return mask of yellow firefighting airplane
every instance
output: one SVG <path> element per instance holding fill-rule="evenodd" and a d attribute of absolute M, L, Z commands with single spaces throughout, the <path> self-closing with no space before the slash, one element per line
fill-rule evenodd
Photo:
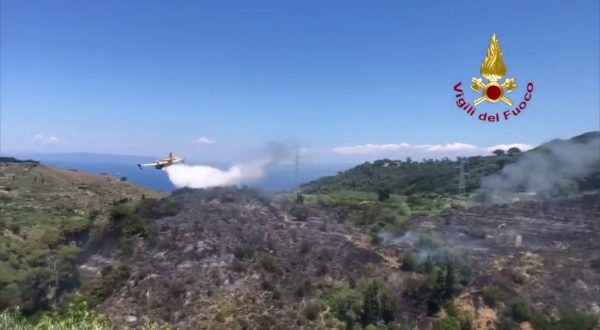
<path fill-rule="evenodd" d="M 140 170 L 144 168 L 143 167 L 147 166 L 151 166 L 157 169 L 161 169 L 178 163 L 183 163 L 184 159 L 181 157 L 175 156 L 171 153 L 169 153 L 168 157 L 157 161 L 145 164 L 137 164 Z"/>

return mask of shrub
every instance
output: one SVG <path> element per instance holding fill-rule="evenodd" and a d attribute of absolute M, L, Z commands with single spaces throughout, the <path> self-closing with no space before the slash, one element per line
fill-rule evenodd
<path fill-rule="evenodd" d="M 280 273 L 281 271 L 278 264 L 276 260 L 273 256 L 269 254 L 265 254 L 262 258 L 261 260 L 261 264 L 265 270 L 271 273 Z"/>
<path fill-rule="evenodd" d="M 20 305 L 21 301 L 21 289 L 18 284 L 14 283 L 10 283 L 0 290 L 0 310 L 8 307 Z"/>
<path fill-rule="evenodd" d="M 417 270 L 418 262 L 414 254 L 410 253 L 407 253 L 403 255 L 401 269 L 405 271 L 413 271 Z"/>
<path fill-rule="evenodd" d="M 379 246 L 381 243 L 381 239 L 378 233 L 371 233 L 370 236 L 370 244 L 373 246 Z"/>
<path fill-rule="evenodd" d="M 444 308 L 449 316 L 453 317 L 457 317 L 458 316 L 458 312 L 456 306 L 452 300 L 447 300 L 443 305 Z"/>
<path fill-rule="evenodd" d="M 90 221 L 84 218 L 76 216 L 66 220 L 61 223 L 61 229 L 65 235 L 76 235 L 81 233 L 86 232 L 90 229 L 91 225 Z"/>
<path fill-rule="evenodd" d="M 291 208 L 290 213 L 296 220 L 297 221 L 307 221 L 309 215 L 308 210 L 304 205 L 300 204 L 296 204 Z"/>
<path fill-rule="evenodd" d="M 330 306 L 331 310 L 336 316 L 339 319 L 347 324 L 349 329 L 350 328 L 359 321 L 363 308 L 363 296 L 359 291 L 347 288 L 342 288 L 344 289 L 337 290 L 331 294 L 326 299 L 326 303 Z"/>
<path fill-rule="evenodd" d="M 297 298 L 301 298 L 305 296 L 308 292 L 309 293 L 312 288 L 312 283 L 311 281 L 307 279 L 302 284 L 298 285 L 294 292 L 294 294 Z"/>
<path fill-rule="evenodd" d="M 469 314 L 464 316 L 459 317 L 460 327 L 461 325 L 461 330 L 471 330 L 474 328 L 473 319 L 472 315 Z"/>
<path fill-rule="evenodd" d="M 173 216 L 177 214 L 181 210 L 182 206 L 177 202 L 171 199 L 167 198 L 159 200 L 152 198 L 146 198 L 141 200 L 136 207 L 135 210 L 136 213 L 145 218 L 156 219 L 169 216 Z"/>
<path fill-rule="evenodd" d="M 438 330 L 461 330 L 461 326 L 460 322 L 457 318 L 450 316 L 440 319 L 436 324 L 435 329 Z"/>
<path fill-rule="evenodd" d="M 378 200 L 378 201 L 382 202 L 388 200 L 390 197 L 391 190 L 387 188 L 380 188 L 377 190 Z"/>
<path fill-rule="evenodd" d="M 318 302 L 314 301 L 309 303 L 304 307 L 303 312 L 304 316 L 309 320 L 313 321 L 314 320 L 318 317 L 319 313 L 321 310 L 321 304 Z"/>
<path fill-rule="evenodd" d="M 234 257 L 239 260 L 251 259 L 254 256 L 255 250 L 253 246 L 248 244 L 244 244 L 237 246 L 234 250 Z"/>
<path fill-rule="evenodd" d="M 486 287 L 482 290 L 482 297 L 485 304 L 492 308 L 494 308 L 497 306 L 498 302 L 502 300 L 502 292 L 497 287 L 493 287 L 490 286 Z"/>
<path fill-rule="evenodd" d="M 77 259 L 82 249 L 76 246 L 66 246 L 62 248 L 57 252 L 60 261 L 65 262 L 70 264 L 74 262 Z"/>
<path fill-rule="evenodd" d="M 428 234 L 422 234 L 417 241 L 416 244 L 417 247 L 422 248 L 435 249 L 441 246 L 442 242 L 440 238 L 434 233 L 430 233 Z"/>
<path fill-rule="evenodd" d="M 529 303 L 523 299 L 519 298 L 513 302 L 511 310 L 512 310 L 512 319 L 518 322 L 523 322 L 528 321 L 531 319 L 532 315 L 532 309 Z"/>
<path fill-rule="evenodd" d="M 302 254 L 306 254 L 310 251 L 311 247 L 311 243 L 307 240 L 303 240 L 300 245 L 300 253 Z"/>
<path fill-rule="evenodd" d="M 589 315 L 581 313 L 575 310 L 565 310 L 560 313 L 561 319 L 559 322 L 559 328 L 565 330 L 576 330 L 580 329 L 584 330 L 588 330 L 597 329 L 594 327 L 598 325 L 597 318 L 593 315 Z"/>

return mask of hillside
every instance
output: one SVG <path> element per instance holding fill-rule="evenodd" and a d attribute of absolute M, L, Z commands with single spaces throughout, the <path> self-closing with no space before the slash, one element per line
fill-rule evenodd
<path fill-rule="evenodd" d="M 77 259 L 82 248 L 93 230 L 100 228 L 107 222 L 112 204 L 127 200 L 138 200 L 143 197 L 160 197 L 160 194 L 137 187 L 112 177 L 96 175 L 56 169 L 31 161 L 20 162 L 9 158 L 2 158 L 0 165 L 0 310 L 9 306 L 20 305 L 25 312 L 34 312 L 48 307 L 59 295 L 62 288 L 72 285 L 72 278 L 73 265 Z"/>
<path fill-rule="evenodd" d="M 505 174 L 501 171 L 509 165 L 525 159 L 526 163 L 522 170 L 522 177 L 536 173 L 530 170 L 544 168 L 551 172 L 551 167 L 573 169 L 579 169 L 580 162 L 596 169 L 590 173 L 571 173 L 580 190 L 600 189 L 600 132 L 589 132 L 566 140 L 556 139 L 525 152 L 506 152 L 502 155 L 478 156 L 464 158 L 462 161 L 446 159 L 436 160 L 432 159 L 421 162 L 383 159 L 362 164 L 336 175 L 319 179 L 301 186 L 301 191 L 308 194 L 337 192 L 344 190 L 374 192 L 381 190 L 388 190 L 392 193 L 404 195 L 427 194 L 457 194 L 460 169 L 463 165 L 465 176 L 465 191 L 470 192 L 480 189 L 482 178 L 495 174 Z M 505 188 L 523 192 L 527 185 L 519 181 Z M 568 182 L 559 182 L 564 185 Z"/>
<path fill-rule="evenodd" d="M 181 189 L 168 196 L 146 191 L 114 178 L 53 169 L 38 163 L 2 163 L 2 176 L 0 309 L 19 305 L 29 321 L 7 313 L 0 313 L 0 329 L 7 324 L 34 324 L 45 309 L 59 313 L 42 316 L 39 324 L 76 324 L 67 328 L 119 329 L 123 328 L 160 329 L 477 329 L 594 329 L 599 318 L 600 248 L 600 194 L 591 191 L 574 197 L 547 200 L 535 199 L 500 205 L 472 204 L 428 191 L 407 196 L 393 191 L 334 191 L 327 193 L 267 196 L 253 190 L 228 187 L 203 190 Z M 511 164 L 521 164 L 524 155 L 512 157 Z"/>
<path fill-rule="evenodd" d="M 599 261 L 597 238 L 600 233 L 600 195 L 596 194 L 550 202 L 534 201 L 502 206 L 481 206 L 434 217 L 415 217 L 399 231 L 381 230 L 376 237 L 365 232 L 365 221 L 378 221 L 388 216 L 375 211 L 390 201 L 344 206 L 319 205 L 299 200 L 292 202 L 270 200 L 251 190 L 219 188 L 207 190 L 182 190 L 167 199 L 181 206 L 178 213 L 146 219 L 147 234 L 133 235 L 117 244 L 106 245 L 79 267 L 80 289 L 100 312 L 109 317 L 113 324 L 136 326 L 152 321 L 167 323 L 179 329 L 374 329 L 402 329 L 415 326 L 421 329 L 438 329 L 442 322 L 458 323 L 467 328 L 534 326 L 539 329 L 590 329 L 600 311 L 595 293 L 600 282 Z"/>

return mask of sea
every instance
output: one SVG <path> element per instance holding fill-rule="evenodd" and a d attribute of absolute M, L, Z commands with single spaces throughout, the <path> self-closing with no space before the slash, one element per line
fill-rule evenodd
<path fill-rule="evenodd" d="M 145 168 L 141 170 L 134 163 L 91 161 L 86 160 L 82 161 L 74 160 L 70 158 L 65 160 L 58 157 L 49 157 L 50 158 L 40 160 L 43 164 L 64 169 L 97 174 L 109 175 L 119 178 L 124 177 L 131 183 L 160 192 L 171 192 L 177 188 L 169 180 L 166 172 L 150 168 Z M 339 172 L 351 167 L 350 165 L 334 164 L 308 164 L 300 166 L 297 168 L 292 164 L 284 164 L 274 166 L 268 169 L 265 176 L 256 182 L 246 185 L 264 191 L 273 193 L 278 192 L 293 191 L 302 184 L 327 176 L 335 175 Z M 217 166 L 226 170 L 229 166 Z"/>

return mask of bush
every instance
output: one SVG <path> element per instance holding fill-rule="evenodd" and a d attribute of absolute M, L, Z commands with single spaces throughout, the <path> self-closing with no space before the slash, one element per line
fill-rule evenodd
<path fill-rule="evenodd" d="M 276 260 L 272 255 L 266 254 L 262 257 L 261 262 L 261 264 L 264 269 L 268 272 L 273 273 L 280 273 L 281 271 L 278 264 Z"/>
<path fill-rule="evenodd" d="M 458 316 L 458 312 L 456 306 L 452 300 L 447 300 L 443 305 L 444 308 L 449 316 L 453 317 L 457 317 Z"/>
<path fill-rule="evenodd" d="M 86 232 L 90 229 L 91 225 L 90 221 L 84 218 L 76 216 L 62 222 L 61 229 L 65 235 L 75 235 Z"/>
<path fill-rule="evenodd" d="M 598 325 L 597 318 L 593 315 L 589 315 L 581 313 L 575 310 L 567 310 L 560 312 L 561 320 L 559 321 L 558 328 L 565 330 L 579 330 L 577 329 L 586 330 L 590 330 L 595 329 L 595 326 Z"/>
<path fill-rule="evenodd" d="M 254 247 L 251 245 L 247 244 L 243 244 L 239 246 L 237 246 L 234 250 L 234 257 L 238 260 L 242 260 L 249 259 L 253 258 L 255 251 Z"/>
<path fill-rule="evenodd" d="M 359 321 L 363 308 L 363 297 L 361 293 L 356 290 L 347 288 L 342 288 L 344 289 L 337 290 L 331 294 L 326 298 L 326 303 L 330 306 L 331 310 L 336 316 L 339 319 L 347 324 L 349 329 L 350 328 Z"/>
<path fill-rule="evenodd" d="M 381 188 L 377 190 L 378 200 L 378 201 L 382 202 L 387 200 L 390 198 L 391 190 L 387 188 Z"/>
<path fill-rule="evenodd" d="M 144 218 L 152 219 L 156 219 L 169 216 L 173 216 L 177 214 L 181 210 L 182 206 L 177 202 L 171 199 L 167 198 L 160 200 L 149 198 L 141 199 L 135 209 L 135 212 Z"/>
<path fill-rule="evenodd" d="M 426 234 L 421 234 L 419 238 L 416 243 L 416 246 L 420 248 L 432 249 L 436 249 L 442 245 L 442 242 L 440 238 L 434 233 L 430 233 Z"/>
<path fill-rule="evenodd" d="M 532 315 L 532 309 L 529 303 L 523 299 L 519 298 L 513 302 L 511 310 L 512 310 L 512 317 L 514 321 L 519 322 L 523 322 L 528 321 L 531 319 Z"/>
<path fill-rule="evenodd" d="M 488 306 L 492 308 L 494 308 L 497 306 L 498 302 L 502 300 L 503 295 L 501 291 L 497 287 L 493 287 L 490 286 L 486 287 L 482 290 L 482 296 L 484 303 Z"/>
<path fill-rule="evenodd" d="M 14 283 L 10 283 L 0 290 L 0 309 L 7 308 L 13 306 L 17 306 L 21 304 L 21 289 L 18 284 Z"/>
<path fill-rule="evenodd" d="M 296 204 L 291 208 L 290 213 L 296 220 L 297 221 L 307 221 L 309 215 L 308 210 L 304 205 L 300 204 Z"/>
<path fill-rule="evenodd" d="M 411 253 L 407 253 L 403 255 L 403 256 L 401 268 L 403 271 L 414 271 L 417 269 L 418 263 L 417 258 Z"/>
<path fill-rule="evenodd" d="M 461 326 L 461 330 L 472 330 L 474 327 L 473 321 L 473 317 L 471 315 L 467 315 L 465 316 L 459 317 L 459 321 Z"/>
<path fill-rule="evenodd" d="M 321 304 L 318 302 L 310 302 L 304 307 L 303 312 L 304 316 L 309 320 L 313 321 L 318 317 L 319 313 L 321 310 Z"/>
<path fill-rule="evenodd" d="M 440 319 L 436 324 L 435 329 L 438 330 L 461 330 L 461 326 L 460 322 L 457 318 L 450 316 Z"/>
<path fill-rule="evenodd" d="M 306 254 L 310 251 L 311 247 L 311 243 L 307 240 L 303 240 L 300 245 L 300 253 L 302 254 Z"/>
<path fill-rule="evenodd" d="M 70 264 L 74 262 L 77 258 L 81 252 L 81 248 L 80 248 L 76 246 L 65 246 L 59 250 L 57 254 L 59 258 L 60 261 L 65 262 Z"/>

